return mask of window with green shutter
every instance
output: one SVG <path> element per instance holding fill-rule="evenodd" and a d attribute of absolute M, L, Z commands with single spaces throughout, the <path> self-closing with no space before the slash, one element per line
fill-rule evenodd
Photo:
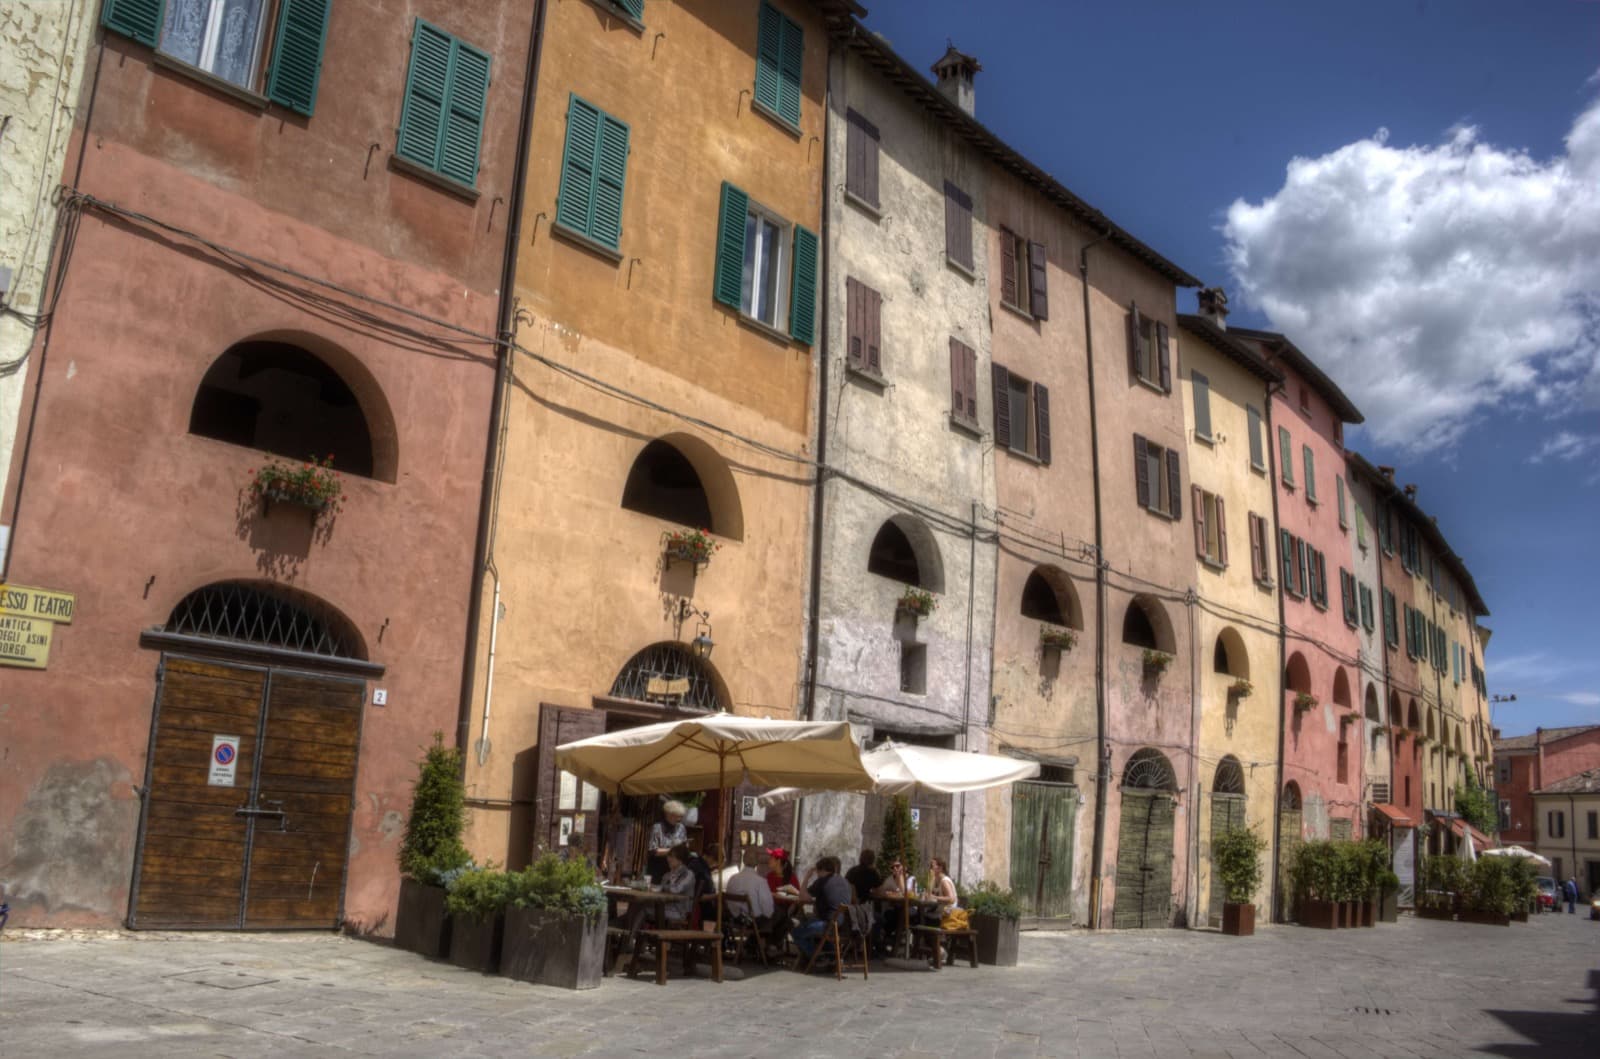
<path fill-rule="evenodd" d="M 754 94 L 754 101 L 769 113 L 792 126 L 798 126 L 801 112 L 801 83 L 803 67 L 803 32 L 798 24 L 766 2 L 759 7 L 757 37 L 757 63 Z"/>
<path fill-rule="evenodd" d="M 1191 374 L 1196 438 L 1211 441 L 1211 421 L 1209 395 L 1209 380 L 1204 374 L 1192 370 Z"/>
<path fill-rule="evenodd" d="M 1336 475 L 1337 512 L 1339 525 L 1342 529 L 1348 527 L 1345 481 L 1341 475 Z"/>
<path fill-rule="evenodd" d="M 790 223 L 734 185 L 723 182 L 720 199 L 714 285 L 714 299 L 774 331 L 781 332 L 787 320 L 788 335 L 807 345 L 815 344 L 819 242 L 816 234 L 803 226 Z"/>
<path fill-rule="evenodd" d="M 1292 457 L 1292 440 L 1287 427 L 1279 426 L 1280 467 L 1283 484 L 1291 490 L 1294 486 L 1294 465 Z"/>
<path fill-rule="evenodd" d="M 101 20 L 106 29 L 157 49 L 186 67 L 191 67 L 309 117 L 314 113 L 332 0 L 280 0 L 275 9 L 267 4 L 228 3 L 223 0 L 170 0 L 178 6 L 169 24 L 166 0 L 104 0 Z M 271 62 L 261 63 L 270 43 Z"/>
<path fill-rule="evenodd" d="M 489 55 L 419 18 L 414 23 L 411 55 L 397 140 L 396 156 L 465 187 L 475 187 L 490 74 Z"/>
<path fill-rule="evenodd" d="M 629 126 L 571 93 L 555 220 L 556 228 L 613 251 L 620 249 L 626 169 L 629 150 Z"/>
<path fill-rule="evenodd" d="M 1250 461 L 1252 468 L 1261 471 L 1266 471 L 1266 465 L 1262 432 L 1262 417 L 1260 411 L 1252 406 L 1246 406 L 1249 441 Z"/>
<path fill-rule="evenodd" d="M 1314 503 L 1317 499 L 1315 484 L 1314 461 L 1313 452 L 1309 445 L 1303 445 L 1302 449 L 1305 473 L 1304 489 L 1307 500 Z"/>

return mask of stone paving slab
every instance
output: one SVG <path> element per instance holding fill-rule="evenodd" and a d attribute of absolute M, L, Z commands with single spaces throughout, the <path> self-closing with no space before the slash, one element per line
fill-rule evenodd
<path fill-rule="evenodd" d="M 624 1057 L 861 1056 L 885 1059 L 1055 1056 L 1118 1059 L 1290 1056 L 1306 1059 L 1496 1056 L 1600 1057 L 1600 923 L 1555 914 L 1505 928 L 1410 919 L 1372 929 L 1328 932 L 1276 926 L 1245 940 L 1196 931 L 1027 934 L 1017 969 L 951 967 L 935 974 L 875 965 L 869 982 L 752 968 L 737 982 L 607 979 L 599 990 L 573 993 L 468 972 L 369 941 L 324 934 L 219 934 L 30 931 L 0 935 L 0 1056 L 157 1056 L 168 1059 L 208 1056 L 620 1056 Z"/>

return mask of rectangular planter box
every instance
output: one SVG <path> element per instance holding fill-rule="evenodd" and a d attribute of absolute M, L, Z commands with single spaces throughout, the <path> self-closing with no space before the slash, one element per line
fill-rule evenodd
<path fill-rule="evenodd" d="M 1510 916 L 1505 914 L 1493 912 L 1476 910 L 1466 910 L 1461 913 L 1461 921 L 1463 922 L 1487 925 L 1510 926 Z"/>
<path fill-rule="evenodd" d="M 1396 923 L 1398 918 L 1398 893 L 1392 890 L 1383 892 L 1379 900 L 1378 909 L 1378 920 L 1385 923 Z"/>
<path fill-rule="evenodd" d="M 999 917 L 975 914 L 970 916 L 971 925 L 977 933 L 977 953 L 980 964 L 999 966 L 1015 966 L 1018 961 L 1020 930 L 1020 921 L 1015 919 L 1003 919 Z"/>
<path fill-rule="evenodd" d="M 1453 920 L 1454 914 L 1450 908 L 1419 905 L 1415 911 L 1418 918 L 1446 920 Z"/>
<path fill-rule="evenodd" d="M 1376 910 L 1376 901 L 1369 899 L 1358 903 L 1356 907 L 1359 915 L 1359 926 L 1367 928 L 1375 927 L 1377 919 Z"/>
<path fill-rule="evenodd" d="M 468 969 L 492 974 L 498 972 L 502 953 L 503 915 L 495 915 L 486 919 L 468 916 L 452 916 L 449 959 L 452 964 Z"/>
<path fill-rule="evenodd" d="M 1320 929 L 1335 929 L 1338 925 L 1339 914 L 1337 905 L 1332 902 L 1307 899 L 1301 902 L 1297 918 L 1300 925 Z"/>
<path fill-rule="evenodd" d="M 445 908 L 446 891 L 442 887 L 426 885 L 407 878 L 402 878 L 396 917 L 395 942 L 396 947 L 436 959 L 446 958 L 450 950 L 450 919 Z"/>
<path fill-rule="evenodd" d="M 1225 902 L 1223 906 L 1222 924 L 1221 929 L 1224 934 L 1238 936 L 1253 936 L 1256 908 L 1253 904 Z"/>
<path fill-rule="evenodd" d="M 605 959 L 606 921 L 604 915 L 590 919 L 537 909 L 511 907 L 505 914 L 500 973 L 505 976 L 540 984 L 572 989 L 590 989 L 600 986 Z"/>

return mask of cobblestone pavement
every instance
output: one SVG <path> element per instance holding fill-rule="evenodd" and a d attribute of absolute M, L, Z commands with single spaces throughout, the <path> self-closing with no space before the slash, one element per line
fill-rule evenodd
<path fill-rule="evenodd" d="M 1278 926 L 1247 940 L 1186 931 L 1027 934 L 1015 969 L 953 967 L 937 973 L 880 968 L 866 982 L 772 970 L 725 983 L 607 979 L 600 989 L 575 994 L 467 972 L 374 943 L 331 935 L 4 935 L 0 943 L 0 1056 L 518 1056 L 803 1057 L 1172 1056 L 1600 1056 L 1600 922 L 1550 914 L 1505 928 L 1409 919 L 1374 929 L 1327 932 Z"/>

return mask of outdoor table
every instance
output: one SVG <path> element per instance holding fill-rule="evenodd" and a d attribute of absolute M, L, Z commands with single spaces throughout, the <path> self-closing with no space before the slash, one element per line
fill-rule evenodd
<path fill-rule="evenodd" d="M 903 948 L 903 958 L 909 959 L 911 954 L 910 910 L 914 904 L 920 908 L 939 906 L 946 903 L 932 897 L 918 894 L 900 893 L 902 894 L 875 894 L 877 900 L 901 904 L 901 933 Z"/>
<path fill-rule="evenodd" d="M 637 948 L 639 931 L 643 929 L 646 910 L 653 905 L 659 906 L 674 901 L 686 900 L 683 895 L 664 891 L 643 890 L 606 884 L 602 888 L 614 911 L 617 903 L 626 903 L 629 909 L 622 923 L 628 935 L 627 953 L 631 954 Z M 621 966 L 623 954 L 619 953 L 612 972 Z"/>

